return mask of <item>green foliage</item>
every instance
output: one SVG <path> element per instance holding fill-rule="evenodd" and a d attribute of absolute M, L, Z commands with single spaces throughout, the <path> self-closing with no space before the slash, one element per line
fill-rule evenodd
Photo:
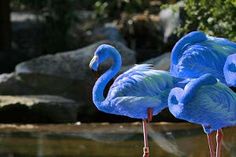
<path fill-rule="evenodd" d="M 103 18 L 107 18 L 108 16 L 108 11 L 107 13 L 108 9 L 108 2 L 97 1 L 94 5 L 94 9 L 96 16 L 97 17 L 103 19 Z"/>
<path fill-rule="evenodd" d="M 149 7 L 149 2 L 146 0 L 108 0 L 97 0 L 94 4 L 94 10 L 96 14 L 97 17 L 101 19 L 108 18 L 120 17 L 121 12 L 131 13 L 135 13 L 142 12 Z"/>
<path fill-rule="evenodd" d="M 205 32 L 210 35 L 219 36 L 223 37 L 228 38 L 233 41 L 236 41 L 236 0 L 186 0 L 185 2 L 185 6 L 184 10 L 186 15 L 185 14 L 185 19 L 183 23 L 178 29 L 177 31 L 178 35 L 182 35 L 187 33 L 193 30 L 201 30 Z"/>

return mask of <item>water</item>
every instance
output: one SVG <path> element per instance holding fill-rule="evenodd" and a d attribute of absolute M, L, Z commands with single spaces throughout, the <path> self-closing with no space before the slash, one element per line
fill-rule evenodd
<path fill-rule="evenodd" d="M 107 124 L 92 124 L 70 125 L 0 125 L 0 157 L 141 157 L 142 155 L 143 139 L 141 127 L 141 123 L 119 124 Z M 205 134 L 203 132 L 201 127 L 195 125 L 183 124 L 169 124 L 153 124 L 148 128 L 149 132 L 150 151 L 151 157 L 209 157 L 208 148 Z M 236 157 L 236 128 L 224 128 L 223 157 Z"/>

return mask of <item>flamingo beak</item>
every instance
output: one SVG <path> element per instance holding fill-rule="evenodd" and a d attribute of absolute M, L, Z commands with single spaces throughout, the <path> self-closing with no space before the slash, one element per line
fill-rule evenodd
<path fill-rule="evenodd" d="M 98 63 L 98 56 L 95 55 L 90 62 L 89 66 L 92 70 L 97 71 L 98 69 L 99 64 Z"/>

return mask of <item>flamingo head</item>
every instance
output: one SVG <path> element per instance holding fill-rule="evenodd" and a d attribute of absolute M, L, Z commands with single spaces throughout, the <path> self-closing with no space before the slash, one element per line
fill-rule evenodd
<path fill-rule="evenodd" d="M 90 62 L 89 66 L 92 70 L 97 71 L 100 64 L 102 63 L 108 58 L 110 54 L 109 52 L 114 50 L 115 48 L 111 46 L 106 44 L 103 44 L 99 46 L 94 53 L 94 55 Z"/>

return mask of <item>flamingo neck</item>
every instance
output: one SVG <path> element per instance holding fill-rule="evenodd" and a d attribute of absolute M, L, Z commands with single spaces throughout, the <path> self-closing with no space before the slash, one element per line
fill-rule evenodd
<path fill-rule="evenodd" d="M 121 57 L 117 50 L 113 50 L 109 52 L 110 56 L 107 58 L 112 58 L 113 62 L 113 65 L 101 76 L 99 78 L 96 82 L 93 89 L 93 101 L 96 106 L 99 110 L 103 110 L 104 107 L 106 107 L 105 103 L 104 92 L 105 88 L 108 83 L 119 71 L 121 67 L 122 61 L 121 62 Z"/>
<path fill-rule="evenodd" d="M 177 64 L 179 60 L 179 58 L 184 54 L 182 54 L 186 49 L 189 45 L 193 45 L 200 42 L 207 40 L 207 37 L 205 33 L 198 31 L 194 31 L 186 35 L 177 42 L 174 47 L 171 54 L 171 58 L 172 64 L 173 64 Z M 172 67 L 172 69 L 176 68 L 172 65 L 171 69 Z"/>

